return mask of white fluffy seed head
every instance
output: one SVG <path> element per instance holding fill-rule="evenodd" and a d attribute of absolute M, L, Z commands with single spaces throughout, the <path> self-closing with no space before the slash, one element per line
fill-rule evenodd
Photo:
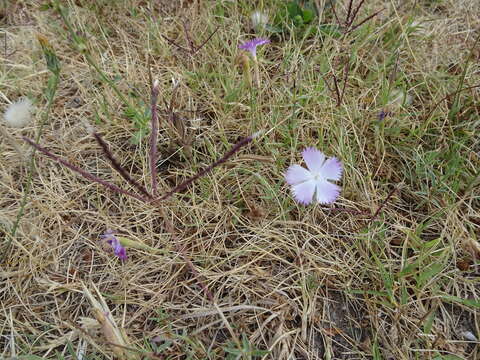
<path fill-rule="evenodd" d="M 256 29 L 261 29 L 265 27 L 266 24 L 267 26 L 268 20 L 269 20 L 267 15 L 264 13 L 260 11 L 256 11 L 251 14 L 251 19 L 252 27 Z"/>
<path fill-rule="evenodd" d="M 4 119 L 7 125 L 11 127 L 20 128 L 25 127 L 31 120 L 31 113 L 33 109 L 33 105 L 31 100 L 27 98 L 24 98 L 14 103 L 10 104 L 4 114 Z"/>

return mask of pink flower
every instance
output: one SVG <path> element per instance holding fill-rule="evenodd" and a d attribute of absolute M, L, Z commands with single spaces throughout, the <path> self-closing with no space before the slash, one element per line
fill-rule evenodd
<path fill-rule="evenodd" d="M 240 49 L 246 50 L 250 52 L 253 58 L 256 58 L 256 50 L 257 46 L 258 46 L 270 43 L 270 39 L 260 38 L 256 38 L 240 45 L 239 46 Z"/>
<path fill-rule="evenodd" d="M 120 242 L 114 235 L 114 234 L 113 230 L 108 230 L 102 235 L 100 235 L 101 239 L 105 241 L 113 248 L 114 252 L 114 253 L 121 261 L 125 261 L 127 260 L 126 249 L 122 246 Z"/>
<path fill-rule="evenodd" d="M 314 201 L 323 204 L 329 204 L 334 202 L 340 194 L 340 187 L 328 181 L 329 180 L 336 181 L 340 180 L 342 173 L 342 165 L 340 161 L 334 157 L 327 159 L 324 154 L 315 148 L 311 147 L 306 149 L 302 152 L 302 156 L 309 170 L 299 165 L 294 165 L 290 166 L 285 174 L 285 180 L 291 187 L 295 200 L 302 204 L 307 205 Z"/>

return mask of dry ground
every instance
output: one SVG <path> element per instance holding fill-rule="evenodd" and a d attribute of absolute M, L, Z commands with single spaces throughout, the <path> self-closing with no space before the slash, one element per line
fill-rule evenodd
<path fill-rule="evenodd" d="M 259 50 L 262 84 L 258 90 L 248 88 L 240 67 L 238 44 L 254 35 L 248 18 L 253 10 L 263 7 L 272 20 L 282 1 L 108 1 L 64 0 L 65 20 L 48 1 L 2 1 L 0 100 L 2 109 L 23 95 L 35 100 L 35 120 L 28 128 L 8 131 L 20 142 L 22 134 L 33 138 L 47 112 L 47 68 L 36 34 L 44 35 L 61 63 L 60 83 L 39 142 L 62 158 L 126 189 L 133 190 L 112 168 L 84 124 L 95 125 L 122 164 L 136 180 L 149 186 L 148 145 L 149 61 L 153 77 L 160 81 L 159 183 L 162 193 L 222 156 L 240 138 L 262 129 L 265 133 L 217 169 L 157 207 L 108 191 L 37 153 L 28 203 L 15 236 L 10 237 L 23 197 L 28 190 L 28 164 L 7 141 L 0 141 L 0 230 L 3 261 L 0 270 L 0 358 L 5 359 L 108 359 L 112 358 L 209 359 L 479 359 L 480 256 L 479 173 L 480 79 L 479 54 L 480 2 L 472 0 L 364 1 L 358 20 L 383 9 L 378 15 L 345 36 L 309 35 L 299 25 L 279 36 L 264 32 L 273 42 Z M 344 162 L 341 198 L 332 206 L 302 206 L 295 203 L 282 177 L 289 164 L 301 161 L 300 150 L 311 145 Z M 129 260 L 122 264 L 98 239 L 108 227 L 146 249 L 127 248 Z M 118 341 L 98 323 L 90 295 L 108 306 L 102 313 L 125 334 L 128 351 L 109 343 Z M 190 41 L 183 28 L 185 22 L 195 43 L 200 44 L 218 27 L 211 39 L 193 56 L 164 38 L 188 49 Z M 170 126 L 166 101 L 186 126 L 183 140 Z M 336 23 L 329 1 L 315 1 L 323 11 L 314 24 Z M 346 62 L 349 69 L 343 99 L 338 105 L 332 75 L 338 75 L 340 89 Z M 337 0 L 337 16 L 344 19 L 349 2 Z M 137 110 L 137 116 L 127 109 L 122 97 Z M 172 77 L 181 82 L 177 90 L 172 90 Z M 187 253 L 195 272 L 184 262 Z M 202 289 L 204 283 L 213 299 Z"/>

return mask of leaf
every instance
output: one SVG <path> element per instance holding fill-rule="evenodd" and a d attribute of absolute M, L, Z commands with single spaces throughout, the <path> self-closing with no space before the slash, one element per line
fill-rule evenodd
<path fill-rule="evenodd" d="M 296 1 L 292 1 L 287 4 L 287 8 L 288 18 L 289 16 L 290 20 L 294 20 L 297 16 L 301 16 L 299 17 L 303 18 L 303 12 L 301 8 Z"/>
<path fill-rule="evenodd" d="M 423 326 L 424 332 L 426 334 L 430 334 L 433 324 L 434 318 L 435 320 L 436 313 L 434 310 L 426 319 L 426 320 Z"/>
<path fill-rule="evenodd" d="M 444 269 L 444 265 L 441 263 L 434 263 L 432 264 L 426 268 L 426 271 L 424 271 L 419 275 L 417 280 L 418 284 L 422 287 L 424 285 L 431 279 L 434 277 Z"/>
<path fill-rule="evenodd" d="M 132 248 L 146 251 L 152 254 L 163 253 L 167 252 L 163 249 L 158 249 L 151 247 L 148 245 L 138 241 L 132 240 L 128 238 L 124 237 L 118 237 L 119 240 L 121 245 L 130 248 Z"/>
<path fill-rule="evenodd" d="M 305 24 L 311 23 L 310 22 L 314 19 L 315 15 L 313 11 L 308 9 L 306 9 L 302 11 L 302 15 L 303 21 Z"/>
<path fill-rule="evenodd" d="M 38 34 L 37 36 L 37 40 L 38 40 L 40 44 L 46 60 L 47 66 L 48 69 L 54 74 L 58 76 L 60 72 L 60 64 L 58 59 L 52 47 L 45 36 Z"/>
<path fill-rule="evenodd" d="M 406 265 L 400 272 L 398 275 L 400 277 L 404 277 L 409 275 L 417 271 L 418 266 L 418 262 L 414 262 L 414 263 Z"/>
<path fill-rule="evenodd" d="M 471 299 L 466 299 L 454 296 L 444 295 L 440 298 L 449 302 L 454 302 L 459 303 L 463 305 L 478 308 L 480 308 L 480 301 Z"/>
<path fill-rule="evenodd" d="M 269 31 L 269 32 L 278 34 L 279 33 L 283 33 L 283 29 L 279 26 L 274 26 L 266 24 L 265 27 L 264 25 L 265 30 Z"/>

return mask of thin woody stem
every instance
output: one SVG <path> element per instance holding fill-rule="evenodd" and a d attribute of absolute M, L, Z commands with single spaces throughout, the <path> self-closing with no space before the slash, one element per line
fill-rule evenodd
<path fill-rule="evenodd" d="M 397 189 L 395 186 L 389 193 L 383 202 L 382 202 L 373 215 L 369 220 L 366 226 L 368 226 L 373 223 L 381 211 L 396 191 Z"/>
<path fill-rule="evenodd" d="M 344 98 L 346 86 L 348 79 L 348 75 L 350 70 L 350 66 L 349 59 L 346 65 L 345 64 L 344 73 L 343 84 L 341 94 L 340 103 L 342 103 Z"/>
<path fill-rule="evenodd" d="M 353 0 L 349 0 L 347 13 L 346 18 L 346 22 L 348 23 L 350 18 L 352 7 Z"/>
<path fill-rule="evenodd" d="M 94 132 L 92 134 L 101 147 L 105 155 L 108 159 L 113 167 L 120 175 L 124 179 L 134 187 L 146 196 L 150 198 L 153 196 L 147 192 L 144 186 L 135 181 L 114 157 L 112 153 L 109 148 L 108 144 L 104 141 L 100 134 Z"/>
<path fill-rule="evenodd" d="M 333 77 L 334 87 L 337 99 L 337 107 L 340 106 L 341 102 L 341 97 L 339 88 L 338 83 L 337 77 L 336 76 L 334 72 L 332 75 Z"/>
<path fill-rule="evenodd" d="M 360 2 L 351 15 L 353 15 L 348 19 L 347 20 L 347 27 L 350 27 L 353 23 L 358 14 L 359 11 L 363 5 L 363 4 L 365 0 L 361 0 Z"/>
<path fill-rule="evenodd" d="M 195 54 L 205 46 L 210 40 L 213 36 L 219 29 L 221 27 L 217 27 L 207 38 L 207 39 L 200 44 L 196 49 L 194 53 Z"/>
<path fill-rule="evenodd" d="M 237 152 L 244 146 L 251 142 L 256 136 L 256 134 L 252 135 L 243 139 L 233 146 L 231 150 L 226 153 L 223 157 L 202 170 L 182 183 L 176 186 L 162 196 L 158 199 L 154 200 L 155 203 L 166 200 L 174 194 L 181 191 L 185 189 L 192 183 L 199 178 L 203 176 L 210 171 L 228 160 L 232 156 Z"/>
<path fill-rule="evenodd" d="M 385 9 L 382 9 L 378 11 L 364 19 L 347 31 L 347 33 L 351 32 L 355 30 L 366 22 L 370 20 L 384 10 Z"/>
<path fill-rule="evenodd" d="M 23 137 L 23 140 L 48 157 L 57 162 L 77 173 L 88 180 L 95 182 L 115 192 L 123 194 L 142 201 L 146 201 L 144 198 L 136 194 L 122 189 L 117 186 L 97 177 L 94 175 L 76 166 L 71 164 L 65 160 L 52 153 L 46 149 L 36 143 L 27 137 Z"/>

